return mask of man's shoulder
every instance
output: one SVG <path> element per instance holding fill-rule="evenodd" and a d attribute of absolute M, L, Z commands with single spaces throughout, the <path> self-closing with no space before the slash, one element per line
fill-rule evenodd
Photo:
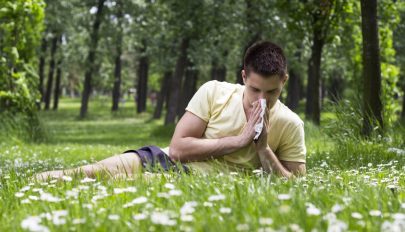
<path fill-rule="evenodd" d="M 223 81 L 222 82 L 215 80 L 210 80 L 212 81 L 205 82 L 201 87 L 201 88 L 205 88 L 208 90 L 206 91 L 217 92 L 221 92 L 234 91 L 234 90 L 242 88 L 242 85 L 238 84 L 235 84 Z"/>
<path fill-rule="evenodd" d="M 279 106 L 277 111 L 276 114 L 276 120 L 280 123 L 287 126 L 293 127 L 302 126 L 304 123 L 300 117 L 294 112 L 285 105 L 282 102 L 278 101 Z"/>

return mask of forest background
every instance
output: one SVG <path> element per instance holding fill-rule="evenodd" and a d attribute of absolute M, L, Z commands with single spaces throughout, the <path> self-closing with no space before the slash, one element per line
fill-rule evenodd
<path fill-rule="evenodd" d="M 405 144 L 404 139 L 405 97 L 405 0 L 298 0 L 276 1 L 254 0 L 164 0 L 0 0 L 0 231 L 97 230 L 101 231 L 164 230 L 269 231 L 273 229 L 284 231 L 346 231 L 405 231 Z M 29 179 L 34 173 L 46 170 L 68 168 L 90 163 L 127 150 L 150 144 L 163 147 L 168 145 L 176 123 L 188 102 L 202 83 L 213 80 L 241 83 L 242 58 L 246 48 L 259 40 L 271 40 L 283 48 L 288 61 L 289 79 L 279 99 L 305 121 L 308 176 L 288 181 L 255 170 L 251 173 L 219 173 L 209 176 L 168 174 L 154 177 L 154 181 L 134 179 L 117 180 L 98 176 L 97 180 L 66 176 L 60 181 L 36 182 Z"/>

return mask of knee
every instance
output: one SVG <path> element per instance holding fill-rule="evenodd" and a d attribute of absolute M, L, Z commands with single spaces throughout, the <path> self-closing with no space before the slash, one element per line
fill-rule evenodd
<path fill-rule="evenodd" d="M 133 172 L 137 172 L 141 171 L 142 167 L 141 160 L 138 155 L 134 152 L 130 152 L 132 153 L 126 153 L 118 155 L 118 158 L 122 164 L 125 168 L 125 169 L 129 169 L 129 171 Z"/>

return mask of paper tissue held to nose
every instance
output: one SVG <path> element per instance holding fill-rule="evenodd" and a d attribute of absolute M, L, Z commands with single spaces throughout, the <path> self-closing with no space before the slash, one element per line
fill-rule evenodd
<path fill-rule="evenodd" d="M 261 119 L 259 123 L 255 125 L 255 130 L 256 134 L 254 138 L 255 143 L 258 139 L 262 131 L 264 124 L 264 116 L 266 108 L 266 99 L 260 99 L 259 102 L 261 107 L 261 111 L 260 115 Z"/>

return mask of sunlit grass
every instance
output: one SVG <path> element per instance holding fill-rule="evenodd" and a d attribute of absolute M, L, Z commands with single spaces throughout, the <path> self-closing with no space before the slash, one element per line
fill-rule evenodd
<path fill-rule="evenodd" d="M 47 138 L 41 143 L 30 143 L 14 140 L 0 143 L 0 231 L 48 231 L 264 231 L 278 230 L 283 231 L 327 231 L 381 231 L 403 231 L 405 222 L 405 172 L 403 128 L 399 127 L 380 141 L 369 142 L 362 140 L 338 142 L 328 136 L 326 130 L 306 122 L 306 140 L 308 151 L 308 176 L 288 181 L 273 176 L 264 174 L 258 169 L 254 172 L 206 175 L 185 175 L 173 173 L 157 174 L 121 179 L 112 179 L 102 175 L 93 180 L 78 176 L 68 177 L 60 181 L 53 180 L 43 183 L 33 182 L 29 177 L 38 171 L 71 167 L 86 164 L 126 150 L 150 144 L 168 146 L 174 127 L 164 127 L 162 120 L 151 121 L 151 109 L 140 115 L 136 114 L 133 103 L 129 102 L 117 113 L 111 114 L 109 99 L 101 98 L 92 101 L 89 110 L 89 117 L 83 120 L 78 119 L 80 104 L 78 100 L 63 99 L 59 111 L 41 112 L 40 116 L 47 129 Z M 322 117 L 328 120 L 335 118 L 331 114 Z"/>

